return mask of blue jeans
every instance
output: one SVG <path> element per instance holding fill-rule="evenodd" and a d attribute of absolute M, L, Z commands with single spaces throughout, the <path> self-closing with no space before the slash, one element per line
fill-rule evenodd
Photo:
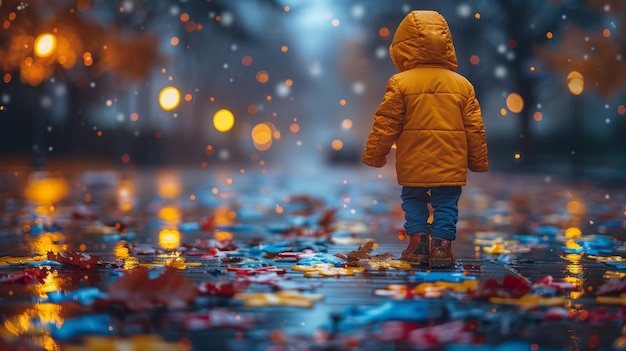
<path fill-rule="evenodd" d="M 458 203 L 462 190 L 461 186 L 421 187 L 415 187 L 403 186 L 401 194 L 402 204 L 402 208 L 405 213 L 405 222 L 404 227 L 408 236 L 419 233 L 429 233 L 433 236 L 449 240 L 455 240 L 456 236 L 456 225 L 458 221 Z M 432 203 L 433 211 L 433 222 L 429 225 L 428 220 L 429 214 L 428 203 Z"/>

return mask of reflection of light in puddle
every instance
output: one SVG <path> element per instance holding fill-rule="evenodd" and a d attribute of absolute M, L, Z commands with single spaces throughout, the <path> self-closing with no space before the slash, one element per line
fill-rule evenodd
<path fill-rule="evenodd" d="M 565 259 L 571 263 L 565 266 L 567 275 L 563 278 L 564 282 L 571 283 L 575 285 L 576 289 L 569 292 L 569 297 L 572 299 L 576 299 L 581 298 L 584 294 L 584 282 L 582 264 L 581 266 L 580 261 L 581 255 L 575 254 L 569 254 L 564 256 Z"/>
<path fill-rule="evenodd" d="M 579 254 L 568 254 L 563 257 L 569 262 L 577 264 L 580 260 L 582 256 Z"/>
<path fill-rule="evenodd" d="M 163 229 L 159 232 L 159 239 L 158 237 L 159 244 L 163 249 L 170 250 L 174 250 L 180 246 L 180 240 L 181 242 L 180 233 L 176 228 L 167 228 Z"/>
<path fill-rule="evenodd" d="M 54 270 L 50 270 L 44 279 L 42 284 L 33 285 L 36 293 L 38 293 L 39 297 L 45 298 L 49 292 L 58 291 L 61 289 L 61 279 L 59 276 L 58 271 Z"/>
<path fill-rule="evenodd" d="M 127 270 L 137 268 L 139 264 L 138 258 L 131 256 L 128 248 L 125 241 L 120 241 L 115 247 L 113 252 L 115 257 L 118 261 L 122 261 L 123 268 Z"/>
<path fill-rule="evenodd" d="M 606 271 L 603 275 L 603 279 L 621 279 L 625 277 L 626 277 L 626 273 L 625 272 L 613 271 Z"/>
<path fill-rule="evenodd" d="M 56 243 L 64 238 L 62 234 L 45 233 L 37 236 L 33 240 L 29 242 L 30 250 L 37 255 L 41 256 L 45 256 L 51 251 L 56 254 L 67 249 L 67 244 L 58 244 Z"/>
<path fill-rule="evenodd" d="M 52 337 L 45 326 L 49 324 L 53 324 L 60 328 L 64 321 L 61 315 L 62 305 L 45 303 L 43 304 L 35 304 L 30 308 L 26 310 L 22 313 L 14 317 L 4 321 L 4 325 L 7 331 L 17 336 L 30 335 L 35 343 L 44 349 L 50 351 L 62 350 Z"/>
<path fill-rule="evenodd" d="M 61 315 L 62 309 L 62 305 L 49 303 L 36 303 L 23 312 L 15 316 L 4 321 L 4 325 L 7 331 L 17 336 L 26 335 L 30 335 L 35 343 L 44 349 L 50 351 L 56 351 L 62 349 L 51 336 L 46 325 L 53 324 L 58 328 L 63 324 L 64 319 Z M 35 293 L 40 297 L 46 297 L 48 292 L 57 291 L 61 290 L 61 281 L 57 271 L 52 270 L 47 275 L 42 284 L 34 285 Z"/>
<path fill-rule="evenodd" d="M 181 184 L 181 178 L 179 174 L 171 172 L 165 172 L 157 175 L 157 191 L 160 197 L 167 199 L 172 199 L 177 197 L 182 193 Z"/>
<path fill-rule="evenodd" d="M 4 320 L 4 326 L 7 331 L 17 336 L 29 335 L 29 338 L 33 344 L 38 346 L 47 351 L 60 351 L 61 347 L 57 343 L 52 337 L 51 334 L 43 329 L 36 327 L 30 320 L 31 316 L 37 318 L 37 308 L 41 309 L 43 305 L 26 311 L 23 314 L 11 319 Z M 52 322 L 60 326 L 63 324 L 63 320 L 60 316 L 58 319 Z M 53 304 L 44 304 L 48 306 Z M 24 325 L 26 325 L 24 330 Z"/>
<path fill-rule="evenodd" d="M 220 206 L 215 209 L 214 218 L 215 216 L 215 224 L 217 227 L 222 226 L 226 226 L 233 225 L 237 217 L 236 212 L 231 210 L 225 206 Z M 216 230 L 214 234 L 217 240 L 232 240 L 233 236 L 232 232 L 228 231 L 220 230 Z"/>
<path fill-rule="evenodd" d="M 569 249 L 581 250 L 582 248 L 582 246 L 581 246 L 574 241 L 576 240 L 571 239 L 566 242 L 566 247 Z"/>
<path fill-rule="evenodd" d="M 46 205 L 40 205 L 36 206 L 33 210 L 33 212 L 36 216 L 44 218 L 44 222 L 48 222 L 50 221 L 50 217 L 54 215 L 56 208 L 54 205 L 44 204 Z M 41 221 L 41 218 L 37 220 Z"/>
<path fill-rule="evenodd" d="M 134 206 L 135 198 L 134 184 L 131 180 L 127 179 L 120 182 L 119 188 L 117 192 L 117 196 L 118 206 L 121 211 L 127 212 L 131 210 Z"/>
<path fill-rule="evenodd" d="M 181 214 L 179 209 L 173 206 L 163 206 L 158 212 L 158 218 L 165 222 L 174 224 L 178 224 L 179 223 L 181 218 Z"/>
<path fill-rule="evenodd" d="M 24 195 L 27 200 L 43 205 L 46 204 L 52 204 L 57 202 L 64 198 L 69 193 L 69 186 L 66 180 L 61 177 L 57 177 L 44 172 L 39 173 L 35 172 L 29 176 L 28 182 L 24 191 Z"/>

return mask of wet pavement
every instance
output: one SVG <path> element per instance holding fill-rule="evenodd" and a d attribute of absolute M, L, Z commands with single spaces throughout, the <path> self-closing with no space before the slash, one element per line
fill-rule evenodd
<path fill-rule="evenodd" d="M 52 172 L 7 171 L 2 174 L 0 252 L 1 349 L 48 350 L 102 350 L 115 349 L 188 350 L 616 350 L 625 348 L 626 263 L 624 253 L 626 195 L 619 184 L 594 183 L 593 179 L 571 181 L 556 174 L 525 175 L 509 173 L 472 174 L 461 198 L 459 232 L 453 247 L 457 260 L 455 268 L 432 270 L 398 261 L 407 242 L 398 233 L 403 221 L 393 170 L 342 166 L 315 170 L 286 171 L 225 167 L 221 169 L 91 170 Z"/>

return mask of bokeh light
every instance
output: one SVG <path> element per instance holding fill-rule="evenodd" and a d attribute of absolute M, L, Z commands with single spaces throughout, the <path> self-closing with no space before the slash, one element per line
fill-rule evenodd
<path fill-rule="evenodd" d="M 163 206 L 158 212 L 158 218 L 165 222 L 176 222 L 180 221 L 181 217 L 181 214 L 179 209 L 173 206 Z"/>
<path fill-rule="evenodd" d="M 169 86 L 162 89 L 159 94 L 159 103 L 162 109 L 169 111 L 175 109 L 179 105 L 181 97 L 180 91 L 176 88 L 172 86 Z"/>
<path fill-rule="evenodd" d="M 266 144 L 270 142 L 272 137 L 272 132 L 270 127 L 265 123 L 260 123 L 253 127 L 251 132 L 251 136 L 254 142 L 254 143 L 262 145 Z"/>
<path fill-rule="evenodd" d="M 135 186 L 133 182 L 129 179 L 125 179 L 120 182 L 117 192 L 117 201 L 118 207 L 121 211 L 126 212 L 130 211 L 133 208 L 135 200 Z"/>
<path fill-rule="evenodd" d="M 213 124 L 215 129 L 220 132 L 227 132 L 233 128 L 235 119 L 234 114 L 230 110 L 226 109 L 220 109 L 214 114 L 213 119 Z"/>
<path fill-rule="evenodd" d="M 567 77 L 567 81 L 568 87 L 571 93 L 575 95 L 581 95 L 584 89 L 584 79 L 582 75 L 582 74 L 577 71 L 573 71 L 569 73 Z"/>
<path fill-rule="evenodd" d="M 584 213 L 586 207 L 584 203 L 579 201 L 571 200 L 573 201 L 569 201 L 566 205 L 566 208 L 569 213 L 576 214 L 580 214 Z"/>
<path fill-rule="evenodd" d="M 295 122 L 291 124 L 289 128 L 291 133 L 298 133 L 300 131 L 300 127 L 298 123 Z"/>
<path fill-rule="evenodd" d="M 34 51 L 37 56 L 42 57 L 48 57 L 54 54 L 57 44 L 57 40 L 55 36 L 48 33 L 39 35 L 35 40 L 34 45 Z"/>
<path fill-rule="evenodd" d="M 570 239 L 575 238 L 579 238 L 582 236 L 582 232 L 579 228 L 575 227 L 570 227 L 566 229 L 564 234 L 566 238 Z"/>
<path fill-rule="evenodd" d="M 342 149 L 343 149 L 343 143 L 342 141 L 338 139 L 334 139 L 331 143 L 331 146 L 333 150 L 338 151 Z"/>
<path fill-rule="evenodd" d="M 243 66 L 250 66 L 252 64 L 252 60 L 253 61 L 251 56 L 245 55 L 247 56 L 242 57 L 241 62 Z"/>
<path fill-rule="evenodd" d="M 160 197 L 164 199 L 172 199 L 178 197 L 182 192 L 180 180 L 178 175 L 173 173 L 166 173 L 160 174 L 157 178 L 157 192 Z"/>
<path fill-rule="evenodd" d="M 269 76 L 268 72 L 262 70 L 256 73 L 256 80 L 260 83 L 267 83 L 269 80 Z"/>
<path fill-rule="evenodd" d="M 507 108 L 512 112 L 515 113 L 519 113 L 523 110 L 524 106 L 524 101 L 522 97 L 518 94 L 516 93 L 512 93 L 507 96 L 506 101 Z"/>
<path fill-rule="evenodd" d="M 385 27 L 381 27 L 378 32 L 378 35 L 380 39 L 385 40 L 390 39 L 391 35 L 391 31 L 389 28 Z"/>
<path fill-rule="evenodd" d="M 162 229 L 159 233 L 159 239 L 158 237 L 159 244 L 162 248 L 168 250 L 172 250 L 177 249 L 180 245 L 180 241 L 181 237 L 180 232 L 176 229 Z"/>
<path fill-rule="evenodd" d="M 36 175 L 31 176 L 26 186 L 24 195 L 27 200 L 42 204 L 54 204 L 66 196 L 69 191 L 69 186 L 66 180 L 60 177 L 40 177 Z"/>

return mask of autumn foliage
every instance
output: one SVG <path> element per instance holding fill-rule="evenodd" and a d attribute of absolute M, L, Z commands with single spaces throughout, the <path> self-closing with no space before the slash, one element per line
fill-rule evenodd
<path fill-rule="evenodd" d="M 164 307 L 168 309 L 179 310 L 184 309 L 195 302 L 198 292 L 194 283 L 184 278 L 173 268 L 168 268 L 159 276 L 154 279 L 149 278 L 148 269 L 141 267 L 134 270 L 129 271 L 108 286 L 108 297 L 97 302 L 96 309 L 105 309 L 112 304 L 123 305 L 128 311 L 135 312 L 145 312 L 153 308 L 157 308 Z"/>

